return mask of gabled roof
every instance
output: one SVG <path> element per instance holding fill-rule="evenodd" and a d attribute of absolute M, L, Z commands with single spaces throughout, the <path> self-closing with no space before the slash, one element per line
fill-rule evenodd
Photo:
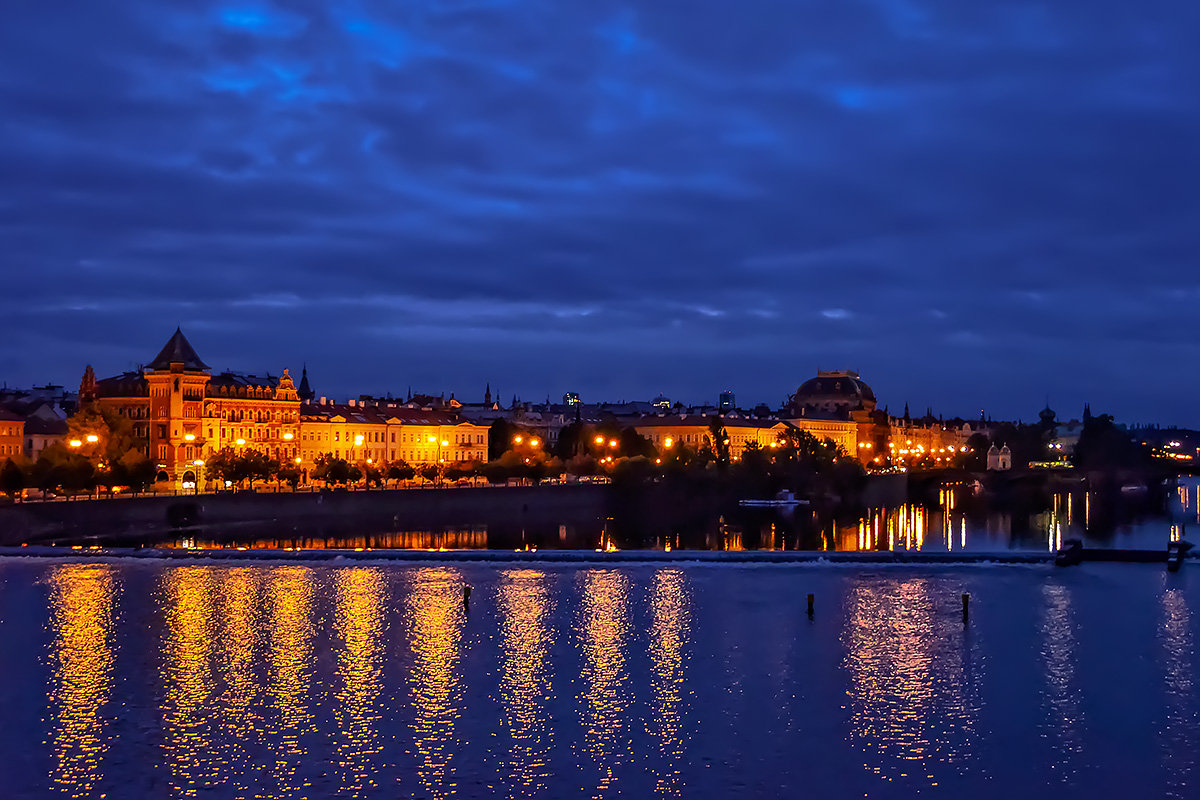
<path fill-rule="evenodd" d="M 182 363 L 186 370 L 199 371 L 206 371 L 210 369 L 198 356 L 179 327 L 152 362 L 145 367 L 150 370 L 169 370 L 171 363 Z"/>

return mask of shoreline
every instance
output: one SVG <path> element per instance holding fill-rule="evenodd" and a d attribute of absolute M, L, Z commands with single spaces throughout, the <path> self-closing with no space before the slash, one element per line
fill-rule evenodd
<path fill-rule="evenodd" d="M 33 546 L 0 548 L 0 559 L 50 559 L 104 562 L 151 561 L 155 560 L 193 562 L 293 562 L 338 565 L 377 562 L 408 564 L 461 563 L 591 565 L 669 564 L 736 565 L 757 564 L 771 565 L 908 566 L 953 565 L 1053 565 L 1055 554 L 1032 551 L 1019 552 L 935 553 L 912 551 L 781 551 L 628 550 L 606 551 L 553 549 L 512 551 L 500 550 L 338 550 L 334 549 L 298 550 L 223 548 L 106 548 L 74 546 Z"/>

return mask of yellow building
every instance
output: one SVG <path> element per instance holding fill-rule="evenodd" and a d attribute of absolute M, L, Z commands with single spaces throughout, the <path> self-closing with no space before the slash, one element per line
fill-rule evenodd
<path fill-rule="evenodd" d="M 16 460 L 24 453 L 24 443 L 25 419 L 19 415 L 0 407 L 0 464 L 10 459 Z"/>
<path fill-rule="evenodd" d="M 300 456 L 305 467 L 310 467 L 317 457 L 327 455 L 353 462 L 383 463 L 402 460 L 414 464 L 487 461 L 489 427 L 471 422 L 451 412 L 363 404 L 355 402 L 348 404 L 317 403 L 304 405 L 301 411 Z"/>
<path fill-rule="evenodd" d="M 711 417 L 699 414 L 676 414 L 672 415 L 643 417 L 634 423 L 633 428 L 660 451 L 680 446 L 696 451 L 711 443 Z M 760 447 L 765 448 L 776 442 L 786 426 L 777 420 L 747 419 L 729 415 L 722 419 L 722 425 L 729 442 L 730 456 L 735 459 L 740 458 L 749 442 L 756 442 Z"/>

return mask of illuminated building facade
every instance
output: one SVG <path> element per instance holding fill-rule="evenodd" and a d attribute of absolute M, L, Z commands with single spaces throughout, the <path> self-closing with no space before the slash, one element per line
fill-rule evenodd
<path fill-rule="evenodd" d="M 353 462 L 364 461 L 375 463 L 402 460 L 412 464 L 487 461 L 489 428 L 448 412 L 397 406 L 365 405 L 356 402 L 349 404 L 320 403 L 303 405 L 301 409 L 301 459 L 308 466 L 319 456 L 327 454 Z"/>
<path fill-rule="evenodd" d="M 88 366 L 81 384 L 81 403 L 93 402 L 131 420 L 135 437 L 141 441 L 139 450 L 159 465 L 159 480 L 187 482 L 202 481 L 204 461 L 224 448 L 256 450 L 277 461 L 311 467 L 314 458 L 327 454 L 353 462 L 405 460 L 416 463 L 487 460 L 488 428 L 465 420 L 453 412 L 389 405 L 303 403 L 301 393 L 312 396 L 305 370 L 298 390 L 286 368 L 279 377 L 224 372 L 213 375 L 178 328 L 156 357 L 142 369 L 98 381 Z"/>
<path fill-rule="evenodd" d="M 23 454 L 24 446 L 25 422 L 24 418 L 17 414 L 0 407 L 0 462 L 12 459 L 16 459 Z"/>
<path fill-rule="evenodd" d="M 661 452 L 680 445 L 695 451 L 712 444 L 710 426 L 714 417 L 697 414 L 644 417 L 632 424 L 638 434 L 644 437 Z M 753 442 L 763 449 L 776 446 L 780 437 L 788 428 L 787 424 L 779 420 L 746 418 L 731 414 L 720 418 L 727 439 L 731 458 L 739 459 L 749 444 Z"/>
<path fill-rule="evenodd" d="M 156 357 L 142 369 L 97 381 L 89 365 L 81 383 L 80 404 L 93 402 L 131 420 L 135 437 L 142 441 L 141 452 L 158 463 L 158 480 L 196 482 L 206 457 L 226 447 L 255 449 L 281 461 L 298 457 L 299 415 L 300 400 L 286 368 L 280 378 L 239 375 L 227 372 L 212 377 L 209 367 L 201 359 L 178 328 Z"/>

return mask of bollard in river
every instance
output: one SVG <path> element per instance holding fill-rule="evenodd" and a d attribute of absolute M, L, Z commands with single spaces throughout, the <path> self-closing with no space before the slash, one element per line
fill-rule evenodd
<path fill-rule="evenodd" d="M 969 611 L 969 602 L 970 598 L 969 594 L 964 593 L 962 596 L 962 619 L 964 624 L 968 623 Z"/>
<path fill-rule="evenodd" d="M 468 585 L 463 585 L 463 604 L 465 609 L 469 609 L 469 604 L 471 593 L 471 587 Z"/>
<path fill-rule="evenodd" d="M 814 615 L 814 594 L 810 592 L 807 596 L 807 614 L 810 619 L 813 619 Z"/>

